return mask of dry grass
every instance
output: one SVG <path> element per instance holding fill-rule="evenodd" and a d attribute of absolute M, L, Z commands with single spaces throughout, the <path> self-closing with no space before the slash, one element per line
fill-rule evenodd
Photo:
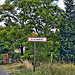
<path fill-rule="evenodd" d="M 8 72 L 9 73 L 16 72 L 20 71 L 16 68 L 24 66 L 23 67 L 23 69 L 29 69 L 33 70 L 33 65 L 27 60 L 21 62 L 24 62 L 22 63 L 18 62 L 20 63 L 15 63 L 4 65 L 0 65 L 0 68 L 2 68 Z"/>
<path fill-rule="evenodd" d="M 58 75 L 75 75 L 75 65 L 71 64 L 56 64 L 58 65 L 54 64 L 52 68 L 52 73 L 55 75 L 55 74 Z"/>
<path fill-rule="evenodd" d="M 31 63 L 27 60 L 26 59 L 23 63 L 25 68 L 28 69 L 32 69 L 33 71 L 33 67 L 32 63 Z"/>
<path fill-rule="evenodd" d="M 33 71 L 33 67 L 31 63 L 27 60 L 26 60 L 24 61 L 22 62 L 24 63 L 15 63 L 8 65 L 0 65 L 0 67 L 9 72 L 10 74 L 11 75 L 75 75 L 75 65 L 71 64 L 63 64 L 57 63 L 52 65 L 52 70 L 50 70 L 50 63 L 45 64 L 47 63 L 40 63 L 40 65 L 38 68 L 37 66 L 34 73 Z"/>
<path fill-rule="evenodd" d="M 15 68 L 22 65 L 21 63 L 13 63 L 13 64 L 1 65 L 0 64 L 0 68 L 3 68 L 5 70 L 9 73 L 17 71 L 19 71 L 19 70 Z"/>

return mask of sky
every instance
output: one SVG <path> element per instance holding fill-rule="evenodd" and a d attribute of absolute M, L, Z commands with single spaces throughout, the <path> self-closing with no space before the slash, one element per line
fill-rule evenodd
<path fill-rule="evenodd" d="M 65 8 L 65 4 L 64 6 L 63 0 L 61 0 L 58 2 L 58 6 L 64 10 Z"/>
<path fill-rule="evenodd" d="M 0 5 L 4 3 L 6 1 L 4 0 L 0 0 Z"/>
<path fill-rule="evenodd" d="M 63 2 L 63 0 L 59 0 L 58 5 L 60 8 L 64 10 L 65 6 Z M 2 5 L 5 1 L 6 0 L 0 0 L 0 5 Z M 4 23 L 5 22 L 0 22 L 0 25 L 3 25 Z M 56 1 L 55 0 L 55 2 L 56 2 Z"/>

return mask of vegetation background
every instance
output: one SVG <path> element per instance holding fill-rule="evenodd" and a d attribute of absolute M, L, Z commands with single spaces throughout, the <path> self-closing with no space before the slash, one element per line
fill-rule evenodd
<path fill-rule="evenodd" d="M 28 42 L 28 37 L 32 37 L 32 34 L 38 34 L 38 37 L 47 37 L 47 42 L 37 42 L 36 45 L 35 57 L 36 59 L 36 64 L 40 62 L 49 62 L 50 60 L 51 53 L 53 53 L 53 61 L 55 62 L 62 61 L 66 61 L 64 62 L 68 63 L 70 62 L 75 64 L 75 5 L 74 0 L 64 0 L 65 6 L 65 11 L 61 9 L 56 5 L 53 4 L 53 0 L 6 0 L 4 4 L 2 5 L 0 5 L 0 22 L 5 21 L 5 26 L 0 26 L 0 59 L 3 59 L 3 54 L 8 54 L 6 53 L 11 52 L 12 56 L 12 58 L 17 59 L 18 57 L 18 59 L 22 58 L 23 60 L 28 59 L 33 65 L 33 42 Z M 14 52 L 14 48 L 15 50 L 16 48 L 21 49 L 21 55 L 20 53 L 18 54 Z M 23 48 L 25 45 L 25 52 L 23 52 Z M 56 32 L 52 31 L 52 29 L 56 29 Z"/>

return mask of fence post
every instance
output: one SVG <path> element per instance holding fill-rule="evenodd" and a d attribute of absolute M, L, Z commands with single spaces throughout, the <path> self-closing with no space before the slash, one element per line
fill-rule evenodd
<path fill-rule="evenodd" d="M 4 65 L 8 64 L 7 63 L 7 56 L 8 55 L 4 54 Z"/>
<path fill-rule="evenodd" d="M 50 69 L 52 69 L 52 65 L 53 53 L 51 53 L 51 60 Z"/>

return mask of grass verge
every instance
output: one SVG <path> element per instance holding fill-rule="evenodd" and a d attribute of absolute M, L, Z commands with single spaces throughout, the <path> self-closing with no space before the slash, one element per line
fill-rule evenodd
<path fill-rule="evenodd" d="M 65 64 L 67 65 L 61 64 L 53 64 L 52 69 L 51 71 L 50 69 L 50 64 L 42 64 L 42 62 L 38 68 L 37 66 L 35 72 L 33 72 L 32 68 L 27 68 L 23 65 L 25 64 L 19 63 L 12 63 L 14 64 L 4 65 L 0 65 L 0 67 L 7 71 L 8 71 L 9 75 L 75 75 L 75 65 Z M 26 66 L 29 65 L 28 63 Z"/>

